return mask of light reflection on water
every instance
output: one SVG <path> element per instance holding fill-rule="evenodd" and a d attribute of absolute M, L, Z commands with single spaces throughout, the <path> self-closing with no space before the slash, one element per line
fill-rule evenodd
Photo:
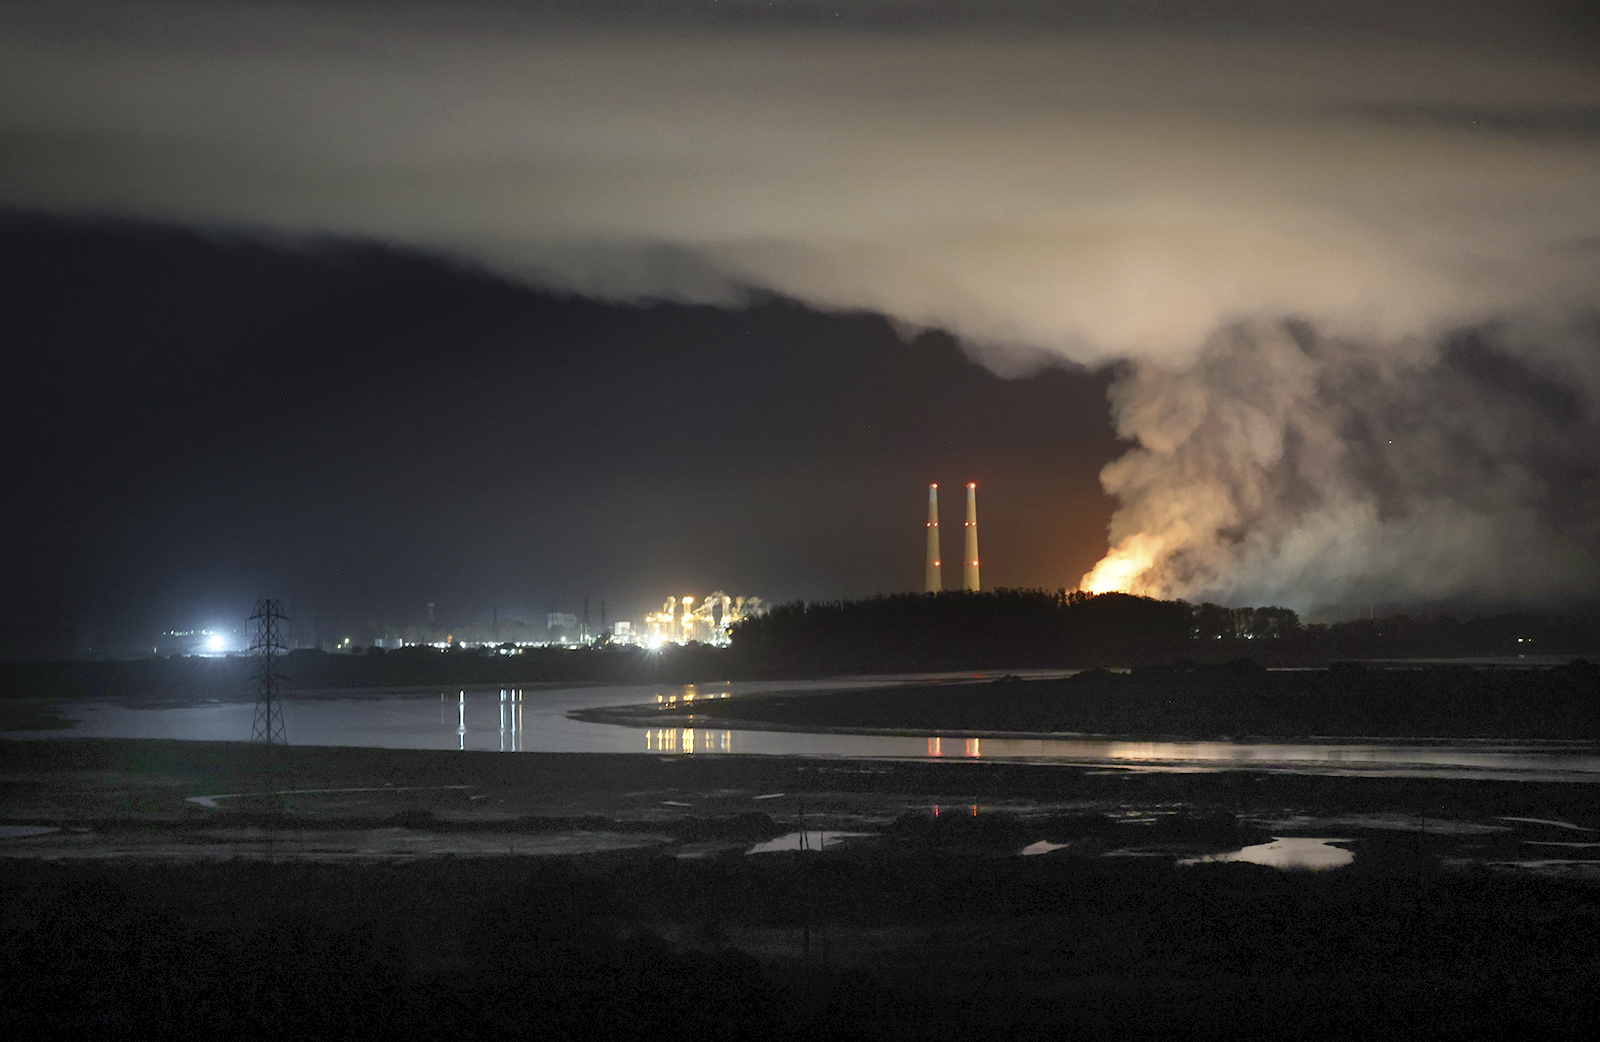
<path fill-rule="evenodd" d="M 701 752 L 733 753 L 732 731 L 688 728 L 658 728 L 645 730 L 645 751 L 690 753 Z"/>
<path fill-rule="evenodd" d="M 512 688 L 301 694 L 286 701 L 285 716 L 290 742 L 303 745 L 499 751 L 830 756 L 834 757 L 1040 761 L 1167 771 L 1203 771 L 1241 768 L 1276 771 L 1600 781 L 1600 749 L 1577 743 L 1493 742 L 1408 742 L 1140 741 L 1078 737 L 1047 738 L 911 734 L 822 734 L 709 727 L 685 711 L 698 700 L 738 694 L 858 688 L 904 682 L 908 678 L 848 678 L 825 681 L 742 682 L 713 685 L 602 685 L 568 688 Z M 250 735 L 253 703 L 241 701 L 154 708 L 75 702 L 45 703 L 80 724 L 72 730 L 13 732 L 6 737 L 94 737 L 244 740 Z M 568 712 L 617 705 L 677 705 L 680 726 L 641 728 L 569 719 Z"/>
<path fill-rule="evenodd" d="M 946 751 L 943 744 L 943 736 L 928 736 L 926 755 L 930 758 L 939 758 L 947 756 L 962 756 L 975 759 L 982 757 L 982 737 L 970 737 L 963 739 L 953 739 L 951 749 Z"/>
<path fill-rule="evenodd" d="M 522 751 L 519 742 L 519 728 L 523 714 L 523 691 L 519 689 L 502 689 L 500 693 L 500 751 Z M 509 719 L 509 748 L 507 742 L 507 725 Z"/>

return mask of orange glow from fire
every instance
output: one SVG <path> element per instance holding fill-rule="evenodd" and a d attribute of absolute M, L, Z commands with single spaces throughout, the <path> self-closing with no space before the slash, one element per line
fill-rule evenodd
<path fill-rule="evenodd" d="M 1089 593 L 1125 592 L 1134 593 L 1141 592 L 1145 584 L 1140 581 L 1156 560 L 1160 547 L 1157 539 L 1141 534 L 1137 534 L 1127 538 L 1110 550 L 1080 582 L 1080 589 Z"/>

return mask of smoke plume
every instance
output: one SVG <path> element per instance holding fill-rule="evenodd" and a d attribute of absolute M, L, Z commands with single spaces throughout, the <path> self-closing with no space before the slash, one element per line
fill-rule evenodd
<path fill-rule="evenodd" d="M 748 287 L 769 288 L 821 308 L 876 310 L 906 329 L 945 328 L 1003 375 L 1051 364 L 1122 365 L 1112 404 L 1118 428 L 1135 446 L 1103 475 L 1119 502 L 1109 555 L 1084 584 L 1308 607 L 1424 599 L 1567 597 L 1596 585 L 1597 345 L 1592 317 L 1600 274 L 1600 76 L 1591 28 L 1563 4 L 1310 4 L 1295 25 L 1256 3 L 1046 5 L 885 3 L 729 5 L 731 17 L 676 4 L 647 24 L 613 5 L 304 6 L 9 5 L 0 15 L 0 205 L 67 213 L 118 213 L 291 236 L 355 236 L 443 251 L 529 282 L 605 298 L 737 302 Z"/>
<path fill-rule="evenodd" d="M 1515 353 L 1505 329 L 1479 329 L 1434 343 L 1376 344 L 1324 336 L 1306 322 L 1236 324 L 1210 337 L 1195 359 L 1181 366 L 1141 365 L 1111 392 L 1119 431 L 1139 446 L 1104 469 L 1102 481 L 1123 503 L 1112 523 L 1112 551 L 1085 580 L 1083 586 L 1225 601 L 1322 607 L 1428 602 L 1506 603 L 1593 596 L 1597 580 L 1595 549 L 1600 545 L 1600 434 L 1592 397 L 1561 371 L 1541 371 Z"/>

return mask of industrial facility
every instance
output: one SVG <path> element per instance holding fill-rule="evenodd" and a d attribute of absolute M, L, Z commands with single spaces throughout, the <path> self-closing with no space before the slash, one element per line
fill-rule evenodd
<path fill-rule="evenodd" d="M 667 643 L 686 644 L 692 642 L 721 646 L 730 643 L 730 628 L 743 619 L 761 613 L 764 604 L 759 597 L 733 597 L 719 591 L 706 596 L 697 606 L 694 596 L 668 597 L 660 612 L 646 614 L 642 632 L 633 636 L 632 642 L 655 648 Z M 621 634 L 613 634 L 613 641 L 621 639 Z"/>
<path fill-rule="evenodd" d="M 517 655 L 530 648 L 557 647 L 575 649 L 600 646 L 636 646 L 655 649 L 668 644 L 700 643 L 723 647 L 731 643 L 731 628 L 741 621 L 766 610 L 760 597 L 731 596 L 719 591 L 702 599 L 694 596 L 668 597 L 660 611 L 645 615 L 643 623 L 623 619 L 607 624 L 605 602 L 601 603 L 599 630 L 589 630 L 586 601 L 584 614 L 552 611 L 546 617 L 548 638 L 534 639 L 526 624 L 515 621 L 503 624 L 515 632 L 502 632 L 502 626 L 479 622 L 449 632 L 420 633 L 412 630 L 399 637 L 383 637 L 374 641 L 375 646 L 390 648 L 429 646 L 440 650 L 486 648 L 502 655 Z M 353 646 L 348 638 L 332 650 L 341 651 L 364 650 L 364 646 Z"/>
<path fill-rule="evenodd" d="M 937 593 L 942 591 L 942 564 L 939 533 L 937 483 L 929 485 L 925 578 L 925 592 Z M 963 589 L 972 592 L 980 590 L 976 500 L 976 483 L 968 482 L 967 489 L 965 535 L 965 555 L 963 561 Z"/>
<path fill-rule="evenodd" d="M 965 527 L 964 587 L 965 591 L 974 592 L 980 590 L 976 500 L 976 484 L 968 482 L 967 489 L 966 520 Z"/>

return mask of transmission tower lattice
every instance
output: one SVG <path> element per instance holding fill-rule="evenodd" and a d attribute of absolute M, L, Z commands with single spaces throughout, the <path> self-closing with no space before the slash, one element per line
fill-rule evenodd
<path fill-rule="evenodd" d="M 280 602 L 269 599 L 256 601 L 255 610 L 249 618 L 257 623 L 255 636 L 250 649 L 257 660 L 257 668 L 252 678 L 257 684 L 257 699 L 250 741 L 268 744 L 287 744 L 283 716 L 282 699 L 289 680 L 280 667 L 280 656 L 288 650 L 281 641 L 282 625 L 289 618 L 282 612 Z"/>

